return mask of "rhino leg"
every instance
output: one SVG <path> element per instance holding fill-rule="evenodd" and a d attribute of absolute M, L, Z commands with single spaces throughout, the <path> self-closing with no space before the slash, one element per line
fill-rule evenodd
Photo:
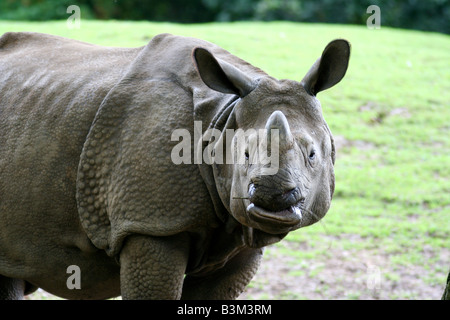
<path fill-rule="evenodd" d="M 138 235 L 133 235 L 126 239 L 124 246 L 120 254 L 120 270 L 121 294 L 123 299 L 180 299 L 183 281 L 188 258 L 189 250 L 189 241 L 187 235 L 180 235 L 164 237 L 154 237 Z"/>
<path fill-rule="evenodd" d="M 263 249 L 255 249 L 247 248 L 241 252 L 232 259 L 223 267 L 203 277 L 186 276 L 184 283 L 183 290 L 182 299 L 199 299 L 204 300 L 208 299 L 219 300 L 227 300 L 236 299 L 244 290 L 255 274 L 260 264 L 263 253 Z"/>
<path fill-rule="evenodd" d="M 442 300 L 450 300 L 450 271 L 447 278 L 447 282 L 446 287 L 444 290 L 443 297 L 442 295 Z"/>
<path fill-rule="evenodd" d="M 24 280 L 5 277 L 0 275 L 0 300 L 19 300 L 23 299 L 24 294 L 25 290 L 25 282 Z"/>

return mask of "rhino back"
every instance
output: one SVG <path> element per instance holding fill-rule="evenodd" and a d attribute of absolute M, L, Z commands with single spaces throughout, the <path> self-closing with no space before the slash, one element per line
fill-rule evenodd
<path fill-rule="evenodd" d="M 29 33 L 7 33 L 0 38 L 0 131 L 2 162 L 9 156 L 18 156 L 23 152 L 27 154 L 25 161 L 39 160 L 31 156 L 36 152 L 46 156 L 67 154 L 71 159 L 81 153 L 81 147 L 100 104 L 108 92 L 120 78 L 139 50 L 135 49 L 106 48 L 49 35 Z"/>
<path fill-rule="evenodd" d="M 0 38 L 0 222 L 0 273 L 24 278 L 31 272 L 28 268 L 36 266 L 36 256 L 45 259 L 61 259 L 60 246 L 69 246 L 88 249 L 90 245 L 83 232 L 78 219 L 75 195 L 75 186 L 78 163 L 83 144 L 99 106 L 107 93 L 121 77 L 140 49 L 106 48 L 54 36 L 31 33 L 7 33 Z M 22 273 L 14 275 L 13 271 Z"/>

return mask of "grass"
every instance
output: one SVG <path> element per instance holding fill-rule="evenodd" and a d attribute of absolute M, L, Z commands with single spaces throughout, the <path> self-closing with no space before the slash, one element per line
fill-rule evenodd
<path fill-rule="evenodd" d="M 366 27 L 278 22 L 268 23 L 219 23 L 188 25 L 143 22 L 83 21 L 80 29 L 69 30 L 64 21 L 40 23 L 20 22 L 0 22 L 0 33 L 11 31 L 32 31 L 49 33 L 108 46 L 143 46 L 157 33 L 166 32 L 200 38 L 213 42 L 279 78 L 301 79 L 329 41 L 335 38 L 346 38 L 353 44 L 349 70 L 343 81 L 335 87 L 319 94 L 325 117 L 332 131 L 341 143 L 335 168 L 336 176 L 336 190 L 331 209 L 321 223 L 292 233 L 282 242 L 267 249 L 267 264 L 281 256 L 288 257 L 288 266 L 299 269 L 286 273 L 287 282 L 306 275 L 310 281 L 317 280 L 321 285 L 310 290 L 309 294 L 288 289 L 277 295 L 258 294 L 270 285 L 266 280 L 256 277 L 247 294 L 247 298 L 277 298 L 284 299 L 328 297 L 350 299 L 378 298 L 399 299 L 439 298 L 443 289 L 450 262 L 450 37 L 442 34 L 384 28 L 369 31 Z M 370 262 L 380 267 L 382 288 L 376 292 L 368 290 L 364 279 L 368 277 L 363 266 Z M 356 277 L 356 281 L 319 279 L 336 256 L 342 259 L 335 272 L 339 272 L 339 265 L 347 271 L 342 276 Z"/>

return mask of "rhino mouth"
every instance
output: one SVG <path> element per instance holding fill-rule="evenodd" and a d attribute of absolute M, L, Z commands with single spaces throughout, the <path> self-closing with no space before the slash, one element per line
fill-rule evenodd
<path fill-rule="evenodd" d="M 282 229 L 293 227 L 297 225 L 301 222 L 303 216 L 301 207 L 302 203 L 299 202 L 281 211 L 271 211 L 255 205 L 254 203 L 250 203 L 247 207 L 246 210 L 249 216 L 256 222 L 266 225 L 270 225 L 279 228 L 284 228 Z"/>

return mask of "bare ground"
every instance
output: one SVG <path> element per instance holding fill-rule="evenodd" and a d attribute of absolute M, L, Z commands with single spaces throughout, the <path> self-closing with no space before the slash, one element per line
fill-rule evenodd
<path fill-rule="evenodd" d="M 306 262 L 299 264 L 296 259 L 291 256 L 281 253 L 283 247 L 290 250 L 304 250 L 301 244 L 286 242 L 269 249 L 251 286 L 241 295 L 239 299 L 315 299 L 319 300 L 328 299 L 352 299 L 375 300 L 410 299 L 419 300 L 434 299 L 441 299 L 443 293 L 450 260 L 450 250 L 435 252 L 429 249 L 423 251 L 423 259 L 437 259 L 431 269 L 427 266 L 399 265 L 391 262 L 391 255 L 386 253 L 379 249 L 367 250 L 344 250 L 332 247 L 324 247 L 323 254 L 317 259 L 310 259 Z M 446 271 L 435 271 L 441 269 Z"/>

